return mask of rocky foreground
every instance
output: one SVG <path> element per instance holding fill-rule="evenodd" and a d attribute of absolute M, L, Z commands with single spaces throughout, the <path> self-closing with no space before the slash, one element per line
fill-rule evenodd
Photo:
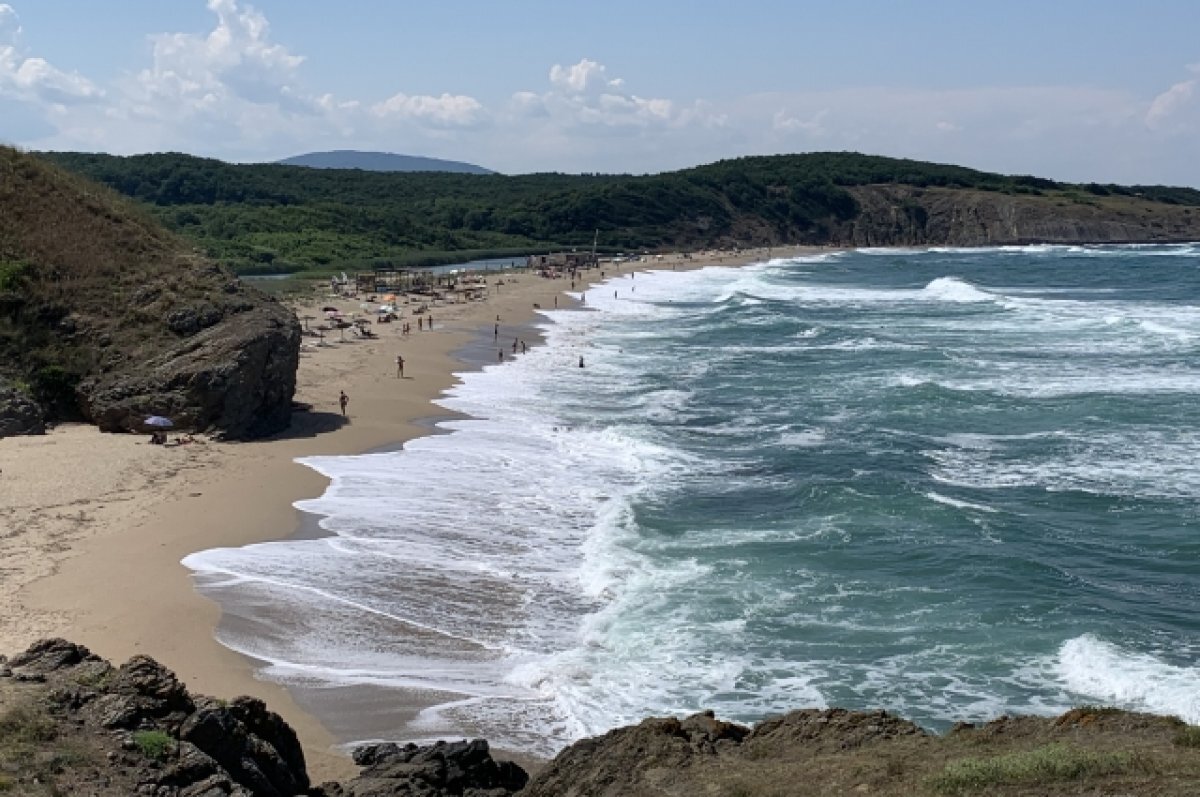
<path fill-rule="evenodd" d="M 531 779 L 518 765 L 494 760 L 485 741 L 442 742 L 431 746 L 378 744 L 354 751 L 361 773 L 347 782 L 310 784 L 303 752 L 292 729 L 257 699 L 242 696 L 229 702 L 189 693 L 171 672 L 146 656 L 136 656 L 117 668 L 76 644 L 55 638 L 39 642 L 9 661 L 0 656 L 0 794 L 29 795 L 196 797 L 443 797 L 683 795 L 1193 795 L 1200 794 L 1200 730 L 1176 719 L 1101 708 L 1079 708 L 1056 719 L 1004 717 L 982 726 L 961 725 L 945 736 L 935 736 L 886 712 L 796 711 L 749 728 L 700 714 L 684 719 L 652 719 L 571 745 Z"/>

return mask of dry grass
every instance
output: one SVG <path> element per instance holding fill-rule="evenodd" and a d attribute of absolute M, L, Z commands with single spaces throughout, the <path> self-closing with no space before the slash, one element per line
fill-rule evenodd
<path fill-rule="evenodd" d="M 998 786 L 1026 784 L 1046 784 L 1059 781 L 1098 778 L 1137 771 L 1147 771 L 1150 767 L 1145 757 L 1131 752 L 1087 750 L 1065 744 L 1049 744 L 1029 750 L 989 757 L 969 757 L 948 762 L 940 774 L 930 779 L 929 785 L 937 791 L 952 794 L 965 794 Z"/>

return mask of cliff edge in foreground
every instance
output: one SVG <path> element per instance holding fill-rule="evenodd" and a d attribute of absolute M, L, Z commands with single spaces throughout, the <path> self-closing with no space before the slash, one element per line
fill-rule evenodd
<path fill-rule="evenodd" d="M 186 797 L 491 797 L 583 797 L 851 795 L 1194 795 L 1200 792 L 1200 729 L 1170 718 L 1099 708 L 1079 708 L 1056 718 L 1004 717 L 981 726 L 961 725 L 945 736 L 935 736 L 885 712 L 852 712 L 838 709 L 795 711 L 748 728 L 700 714 L 685 719 L 655 718 L 571 745 L 530 780 L 520 766 L 494 760 L 485 741 L 441 743 L 429 746 L 378 744 L 354 752 L 361 775 L 341 783 L 310 784 L 302 751 L 293 730 L 255 698 L 241 697 L 228 702 L 190 694 L 169 670 L 141 655 L 118 668 L 65 640 L 44 640 L 8 661 L 0 656 L 0 794 Z"/>
<path fill-rule="evenodd" d="M 293 315 L 277 301 L 243 285 L 227 270 L 190 251 L 183 243 L 113 192 L 13 149 L 0 147 L 0 435 L 39 432 L 46 420 L 85 420 L 107 431 L 139 430 L 146 415 L 166 415 L 182 428 L 213 431 L 230 438 L 244 438 L 271 434 L 289 425 L 301 331 Z"/>

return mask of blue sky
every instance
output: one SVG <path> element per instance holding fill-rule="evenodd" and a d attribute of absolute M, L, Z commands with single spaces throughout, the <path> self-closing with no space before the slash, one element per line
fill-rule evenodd
<path fill-rule="evenodd" d="M 566 0 L 444 0 L 437 2 L 274 0 L 0 0 L 0 140 L 30 148 L 128 153 L 173 150 L 237 161 L 270 160 L 311 150 L 345 148 L 382 150 L 470 161 L 505 172 L 553 171 L 655 172 L 743 155 L 828 150 L 853 150 L 1081 181 L 1200 185 L 1200 1 L 950 0 L 730 0 L 570 2 Z"/>

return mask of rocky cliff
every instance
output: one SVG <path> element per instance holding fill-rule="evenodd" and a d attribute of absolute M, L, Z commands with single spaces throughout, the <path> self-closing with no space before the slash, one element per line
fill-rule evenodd
<path fill-rule="evenodd" d="M 871 185 L 848 188 L 860 207 L 856 217 L 833 228 L 833 242 L 849 246 L 985 246 L 1042 243 L 1078 244 L 1089 243 L 1171 242 L 1200 240 L 1200 208 L 1143 201 L 1135 197 L 1088 195 L 1063 191 L 1052 195 L 1007 194 L 991 191 L 896 185 Z"/>
<path fill-rule="evenodd" d="M 140 429 L 146 415 L 168 415 L 181 427 L 240 438 L 269 434 L 288 426 L 301 333 L 294 316 L 278 302 L 244 285 L 229 272 L 193 252 L 124 199 L 42 161 L 7 148 L 0 148 L 0 434 L 38 432 L 44 419 L 82 419 L 109 431 Z"/>
<path fill-rule="evenodd" d="M 116 668 L 82 647 L 63 640 L 45 640 L 7 661 L 0 655 L 0 793 L 31 797 L 72 794 L 94 797 L 297 797 L 636 797 L 860 795 L 1025 795 L 1196 795 L 1200 781 L 1200 729 L 1170 718 L 1093 707 L 1076 709 L 1056 718 L 1004 717 L 982 725 L 961 724 L 942 737 L 882 711 L 803 710 L 766 720 L 753 728 L 718 720 L 707 712 L 684 719 L 655 718 L 571 745 L 530 779 L 517 764 L 494 760 L 484 740 L 415 745 L 375 744 L 354 752 L 361 774 L 345 782 L 311 785 L 296 734 L 260 701 L 244 696 L 227 702 L 189 693 L 169 670 L 141 655 Z"/>

